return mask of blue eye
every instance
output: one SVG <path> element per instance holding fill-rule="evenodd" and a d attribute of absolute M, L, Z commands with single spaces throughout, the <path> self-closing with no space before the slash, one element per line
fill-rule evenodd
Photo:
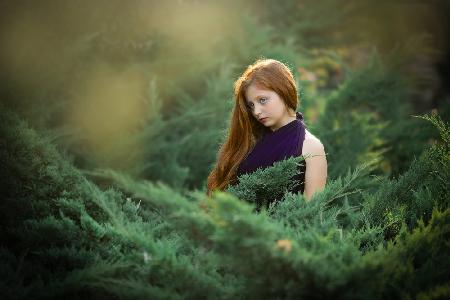
<path fill-rule="evenodd" d="M 262 104 L 266 103 L 268 100 L 267 98 L 260 98 L 259 102 Z"/>

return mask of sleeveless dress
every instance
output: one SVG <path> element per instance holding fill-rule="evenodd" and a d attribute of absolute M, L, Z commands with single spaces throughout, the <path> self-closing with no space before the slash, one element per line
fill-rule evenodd
<path fill-rule="evenodd" d="M 294 157 L 302 155 L 303 142 L 305 138 L 305 129 L 306 127 L 303 116 L 300 112 L 296 112 L 296 119 L 274 131 L 273 131 L 268 128 L 245 159 L 241 163 L 238 168 L 237 173 L 238 176 L 254 172 L 258 168 L 262 167 L 263 168 L 271 166 L 276 162 L 286 159 L 290 157 Z M 299 182 L 291 192 L 295 193 L 304 192 L 304 183 L 306 166 L 304 160 L 302 163 L 297 174 L 292 179 Z"/>

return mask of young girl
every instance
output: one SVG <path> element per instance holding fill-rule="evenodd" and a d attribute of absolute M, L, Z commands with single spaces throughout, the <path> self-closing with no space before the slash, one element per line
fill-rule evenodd
<path fill-rule="evenodd" d="M 209 176 L 207 182 L 207 188 L 209 196 L 215 190 L 225 190 L 229 185 L 237 182 L 237 177 L 245 173 L 251 173 L 260 167 L 264 168 L 270 166 L 275 162 L 294 156 L 305 155 L 305 163 L 296 178 L 300 183 L 294 192 L 302 192 L 308 201 L 314 193 L 323 189 L 326 183 L 327 173 L 327 163 L 324 148 L 320 140 L 307 130 L 301 113 L 296 112 L 298 103 L 297 88 L 292 74 L 288 67 L 279 61 L 271 59 L 262 59 L 249 66 L 234 84 L 234 91 L 235 105 L 232 114 L 228 136 L 224 144 L 220 148 L 216 164 Z"/>

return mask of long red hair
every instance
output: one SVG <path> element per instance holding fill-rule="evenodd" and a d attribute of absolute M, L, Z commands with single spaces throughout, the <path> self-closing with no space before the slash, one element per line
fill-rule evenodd
<path fill-rule="evenodd" d="M 257 121 L 247 107 L 246 102 L 245 93 L 247 89 L 251 84 L 255 84 L 262 88 L 276 92 L 288 107 L 296 111 L 298 103 L 298 96 L 296 84 L 292 73 L 288 67 L 279 61 L 271 59 L 259 59 L 247 68 L 239 78 L 234 82 L 234 97 L 235 103 L 232 114 L 227 138 L 220 148 L 215 166 L 208 177 L 207 182 L 207 192 L 210 196 L 213 190 L 224 190 L 231 184 L 236 183 L 236 172 L 239 166 L 246 156 L 251 150 L 262 133 L 265 126 Z"/>

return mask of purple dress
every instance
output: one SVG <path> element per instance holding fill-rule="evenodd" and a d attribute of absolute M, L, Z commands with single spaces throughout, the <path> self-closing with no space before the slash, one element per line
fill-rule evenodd
<path fill-rule="evenodd" d="M 271 166 L 276 162 L 289 158 L 302 155 L 303 142 L 305 138 L 305 126 L 303 115 L 299 112 L 296 113 L 297 119 L 281 127 L 275 131 L 272 131 L 268 128 L 245 159 L 241 163 L 237 171 L 237 175 L 239 176 L 246 173 L 252 173 L 258 168 L 262 167 L 263 168 Z M 292 179 L 299 182 L 291 192 L 297 193 L 299 192 L 304 193 L 304 180 L 306 167 L 303 160 L 302 164 L 299 168 L 299 172 Z"/>

